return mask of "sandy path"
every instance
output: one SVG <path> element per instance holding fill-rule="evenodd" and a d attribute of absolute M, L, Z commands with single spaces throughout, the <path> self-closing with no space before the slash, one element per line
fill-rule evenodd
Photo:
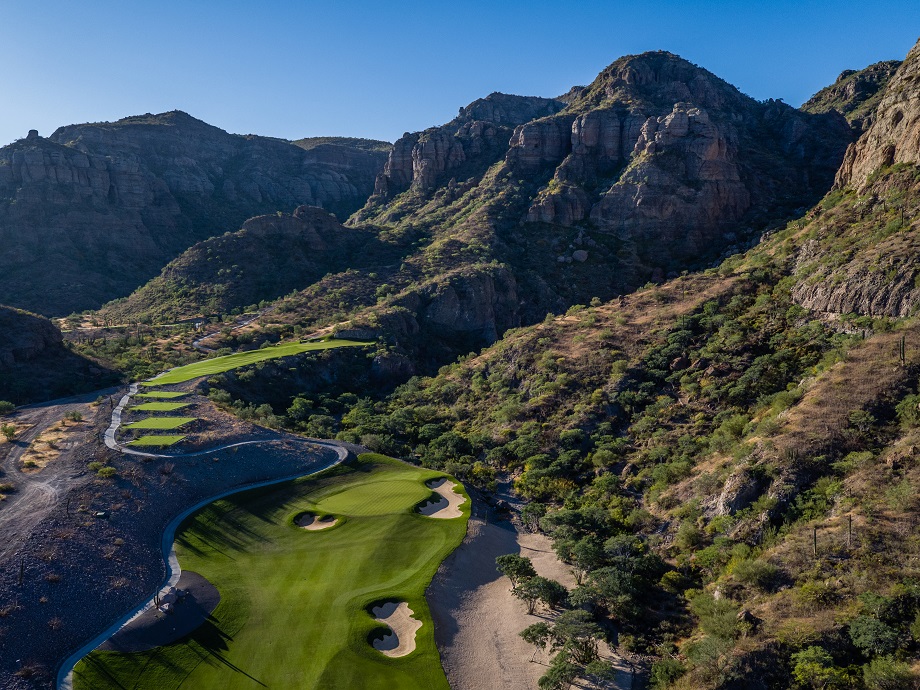
<path fill-rule="evenodd" d="M 303 513 L 295 521 L 298 526 L 309 531 L 316 531 L 329 528 L 337 524 L 338 520 L 332 516 L 326 516 L 318 519 L 314 513 Z"/>
<path fill-rule="evenodd" d="M 445 670 L 452 690 L 518 690 L 537 687 L 538 678 L 547 670 L 549 656 L 544 652 L 537 653 L 536 663 L 529 662 L 535 649 L 519 637 L 519 632 L 529 625 L 553 617 L 539 608 L 535 615 L 528 615 L 524 604 L 510 594 L 510 581 L 499 574 L 495 567 L 495 557 L 509 553 L 518 553 L 531 559 L 538 574 L 558 581 L 570 588 L 576 584 L 569 567 L 557 560 L 548 538 L 543 535 L 520 532 L 511 522 L 486 520 L 482 506 L 474 505 L 477 516 L 470 518 L 467 536 L 462 545 L 446 559 L 426 594 L 433 618 L 435 636 Z M 616 682 L 605 687 L 629 690 L 633 685 L 628 663 L 613 654 L 607 645 L 602 643 L 601 656 L 621 670 Z"/>
<path fill-rule="evenodd" d="M 419 512 L 426 516 L 435 518 L 446 519 L 461 517 L 462 513 L 459 507 L 466 501 L 465 497 L 454 491 L 457 484 L 444 477 L 426 482 L 426 485 L 440 496 L 439 500 L 429 502 L 419 508 Z"/>
<path fill-rule="evenodd" d="M 406 602 L 389 602 L 371 609 L 375 620 L 390 627 L 392 632 L 373 643 L 374 648 L 389 657 L 404 657 L 416 649 L 416 633 L 422 627 L 422 622 L 413 617 L 413 612 Z"/>

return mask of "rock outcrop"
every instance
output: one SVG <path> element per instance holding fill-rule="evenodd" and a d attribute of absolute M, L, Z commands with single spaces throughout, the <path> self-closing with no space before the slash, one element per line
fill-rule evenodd
<path fill-rule="evenodd" d="M 370 192 L 371 181 L 384 162 L 382 152 L 347 151 L 345 146 L 322 145 L 307 149 L 276 139 L 231 135 L 179 112 L 123 119 L 117 122 L 62 127 L 46 139 L 35 134 L 0 149 L 0 234 L 6 250 L 0 260 L 0 300 L 54 316 L 92 307 L 127 293 L 157 273 L 163 265 L 193 243 L 239 226 L 246 218 L 269 211 L 290 210 L 304 202 L 347 213 L 359 206 Z"/>
<path fill-rule="evenodd" d="M 920 41 L 909 53 L 888 83 L 876 108 L 873 124 L 847 151 L 836 179 L 836 184 L 841 187 L 851 186 L 859 188 L 866 184 L 871 173 L 881 167 L 901 163 L 920 163 Z"/>
<path fill-rule="evenodd" d="M 506 329 L 520 325 L 519 304 L 516 281 L 507 269 L 499 268 L 480 268 L 456 272 L 409 294 L 399 300 L 398 306 L 405 308 L 419 325 L 406 327 L 408 334 L 419 332 L 436 341 L 470 343 L 475 347 L 492 345 Z"/>
<path fill-rule="evenodd" d="M 843 118 L 837 113 L 818 116 L 802 113 L 776 101 L 757 103 L 717 77 L 672 54 L 660 52 L 622 58 L 605 70 L 594 83 L 573 97 L 563 112 L 518 127 L 505 160 L 515 172 L 530 173 L 549 165 L 556 166 L 551 180 L 534 199 L 524 220 L 567 226 L 590 220 L 595 227 L 637 246 L 641 260 L 663 272 L 672 271 L 715 248 L 728 245 L 748 228 L 758 225 L 755 215 L 769 208 L 788 211 L 815 201 L 828 188 L 851 135 Z"/>
<path fill-rule="evenodd" d="M 835 83 L 821 90 L 801 106 L 801 110 L 811 113 L 824 113 L 834 110 L 844 115 L 858 133 L 867 130 L 874 120 L 874 113 L 885 87 L 900 65 L 902 61 L 893 60 L 876 63 L 861 70 L 846 70 L 840 74 Z"/>
<path fill-rule="evenodd" d="M 461 109 L 457 117 L 445 125 L 414 133 L 407 133 L 395 143 L 384 168 L 376 180 L 374 194 L 358 218 L 364 220 L 394 197 L 410 189 L 424 195 L 445 184 L 452 178 L 458 180 L 480 176 L 491 165 L 501 159 L 507 149 L 508 139 L 517 126 L 543 116 L 557 113 L 566 104 L 553 99 L 517 96 L 494 93 Z"/>

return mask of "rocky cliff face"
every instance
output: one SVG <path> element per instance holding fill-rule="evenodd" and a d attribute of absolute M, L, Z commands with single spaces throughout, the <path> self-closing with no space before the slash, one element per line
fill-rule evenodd
<path fill-rule="evenodd" d="M 455 119 L 442 126 L 415 133 L 407 133 L 395 143 L 384 168 L 376 180 L 374 194 L 363 211 L 357 217 L 358 221 L 369 218 L 394 197 L 410 189 L 423 196 L 448 183 L 450 179 L 458 180 L 480 176 L 488 167 L 501 159 L 507 148 L 508 139 L 516 126 L 542 116 L 556 113 L 564 107 L 564 103 L 553 99 L 514 96 L 498 93 L 494 93 L 463 108 Z M 392 213 L 386 217 L 391 220 L 396 216 Z"/>
<path fill-rule="evenodd" d="M 362 203 L 382 162 L 382 153 L 346 152 L 347 147 L 318 146 L 307 150 L 280 140 L 232 135 L 178 112 L 108 123 L 62 127 L 46 140 L 34 134 L 0 150 L 0 235 L 7 250 L 0 259 L 0 300 L 50 314 L 63 314 L 90 307 L 131 291 L 192 243 L 230 229 L 260 212 L 289 209 L 306 202 L 348 212 Z"/>
<path fill-rule="evenodd" d="M 778 102 L 758 103 L 706 71 L 668 53 L 653 53 L 619 59 L 570 102 L 562 113 L 517 127 L 505 160 L 514 171 L 534 173 L 542 168 L 553 167 L 552 178 L 532 201 L 525 220 L 567 226 L 586 221 L 621 240 L 635 243 L 641 260 L 663 271 L 674 270 L 715 247 L 726 247 L 758 222 L 755 216 L 767 208 L 791 210 L 817 199 L 828 188 L 850 137 L 845 121 L 837 114 L 817 116 L 802 113 Z"/>
<path fill-rule="evenodd" d="M 844 115 L 858 133 L 868 128 L 874 120 L 874 113 L 885 87 L 900 65 L 900 60 L 878 62 L 861 70 L 846 70 L 840 74 L 835 83 L 823 89 L 802 105 L 801 110 L 811 113 L 824 113 L 834 110 Z"/>
<path fill-rule="evenodd" d="M 920 161 L 920 46 L 918 42 L 882 91 L 872 124 L 856 143 L 849 147 L 837 177 L 837 189 L 810 214 L 806 228 L 809 232 L 797 255 L 795 273 L 798 280 L 793 290 L 795 301 L 812 311 L 844 317 L 848 315 L 902 317 L 915 313 L 920 304 L 920 243 L 915 232 L 920 214 L 920 176 L 917 165 Z"/>
<path fill-rule="evenodd" d="M 848 149 L 836 179 L 837 186 L 863 187 L 867 182 L 870 174 L 881 167 L 901 163 L 917 163 L 920 159 L 920 41 L 910 52 L 887 84 L 875 112 L 874 122 L 855 144 Z"/>

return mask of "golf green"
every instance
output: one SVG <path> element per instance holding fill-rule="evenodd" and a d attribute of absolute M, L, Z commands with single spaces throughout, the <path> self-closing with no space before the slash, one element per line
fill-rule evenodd
<path fill-rule="evenodd" d="M 159 446 L 164 447 L 173 445 L 184 439 L 185 435 L 145 435 L 128 443 L 127 446 Z"/>
<path fill-rule="evenodd" d="M 151 399 L 174 399 L 188 395 L 188 392 L 176 391 L 150 391 L 148 392 L 135 394 L 135 397 Z"/>
<path fill-rule="evenodd" d="M 191 403 L 158 402 L 148 402 L 130 408 L 130 411 L 170 412 L 189 406 Z"/>
<path fill-rule="evenodd" d="M 434 641 L 432 620 L 423 593 L 441 562 L 464 538 L 469 511 L 469 498 L 462 504 L 463 517 L 452 519 L 427 518 L 415 511 L 415 505 L 432 493 L 423 483 L 442 474 L 376 455 L 362 455 L 359 460 L 307 479 L 239 494 L 206 507 L 189 518 L 177 534 L 176 547 L 181 567 L 205 575 L 221 592 L 221 601 L 206 624 L 184 639 L 143 653 L 93 652 L 78 664 L 74 673 L 74 690 L 112 690 L 124 687 L 139 690 L 247 690 L 260 687 L 306 690 L 449 690 Z M 404 657 L 390 658 L 375 650 L 368 641 L 381 627 L 368 612 L 371 605 L 385 600 L 405 601 L 422 625 L 416 635 L 416 649 Z M 336 525 L 316 532 L 299 528 L 294 520 L 305 511 L 337 517 Z"/>
<path fill-rule="evenodd" d="M 299 354 L 304 352 L 331 349 L 342 347 L 366 346 L 371 343 L 337 339 L 330 339 L 325 341 L 287 343 L 263 348 L 204 360 L 169 370 L 147 381 L 141 382 L 142 386 L 154 386 L 181 383 L 198 377 L 220 373 L 243 366 L 266 360 Z"/>
<path fill-rule="evenodd" d="M 152 417 L 126 425 L 124 428 L 129 429 L 146 429 L 169 430 L 178 428 L 196 420 L 198 418 L 188 417 Z"/>

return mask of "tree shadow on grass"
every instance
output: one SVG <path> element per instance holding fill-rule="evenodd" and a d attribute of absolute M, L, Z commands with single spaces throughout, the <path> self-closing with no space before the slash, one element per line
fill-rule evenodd
<path fill-rule="evenodd" d="M 187 638 L 190 643 L 195 642 L 189 646 L 200 657 L 203 662 L 215 667 L 224 666 L 235 672 L 243 675 L 263 687 L 268 687 L 267 685 L 231 662 L 225 654 L 229 649 L 228 642 L 233 640 L 232 636 L 220 630 L 214 622 L 214 618 L 210 616 L 207 620 Z"/>

